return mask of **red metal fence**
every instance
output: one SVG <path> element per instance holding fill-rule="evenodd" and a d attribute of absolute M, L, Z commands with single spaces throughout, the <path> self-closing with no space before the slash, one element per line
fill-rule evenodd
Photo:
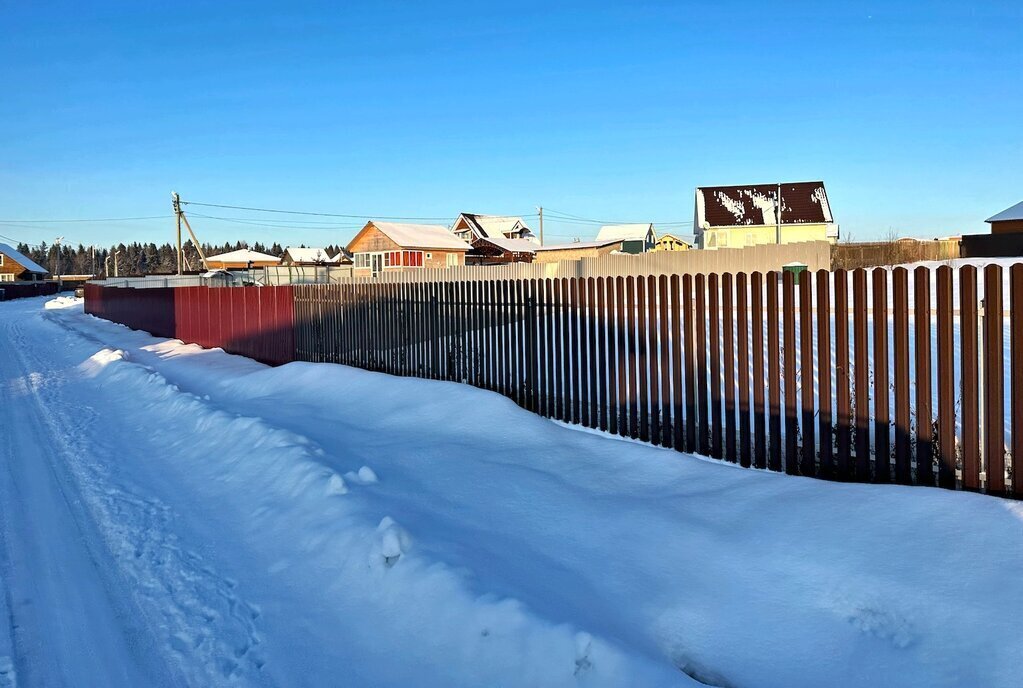
<path fill-rule="evenodd" d="M 976 267 L 804 273 L 800 279 L 788 273 L 350 284 L 280 288 L 105 289 L 89 285 L 87 310 L 128 325 L 276 363 L 294 360 L 341 363 L 393 374 L 459 381 L 501 393 L 540 415 L 752 467 L 826 479 L 941 486 L 1023 498 L 1023 466 L 1012 457 L 1023 457 L 1023 264 L 1006 271 L 991 264 L 979 276 Z"/>
<path fill-rule="evenodd" d="M 89 283 L 86 287 L 86 312 L 162 337 L 175 338 L 209 348 L 219 347 L 230 353 L 247 356 L 272 365 L 280 365 L 294 360 L 294 301 L 291 287 L 233 288 L 184 287 L 180 288 L 107 288 Z"/>

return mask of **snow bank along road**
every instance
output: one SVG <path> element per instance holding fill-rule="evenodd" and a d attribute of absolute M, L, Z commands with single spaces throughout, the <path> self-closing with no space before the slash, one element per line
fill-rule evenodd
<path fill-rule="evenodd" d="M 323 686 L 1018 686 L 1023 649 L 1023 507 L 999 499 L 920 488 L 833 484 L 737 468 L 556 425 L 519 409 L 502 397 L 460 385 L 383 376 L 334 365 L 294 363 L 274 370 L 245 359 L 151 337 L 85 315 L 74 301 L 30 299 L 0 305 L 0 686 L 296 685 Z"/>

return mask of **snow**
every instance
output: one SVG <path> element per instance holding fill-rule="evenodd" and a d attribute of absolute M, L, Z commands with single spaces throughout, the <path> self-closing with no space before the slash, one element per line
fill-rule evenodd
<path fill-rule="evenodd" d="M 1006 500 L 934 489 L 830 483 L 745 469 L 560 425 L 527 413 L 503 397 L 455 383 L 391 377 L 336 365 L 297 363 L 274 369 L 237 356 L 149 336 L 83 314 L 80 301 L 29 299 L 0 304 L 0 462 L 0 612 L 0 686 L 71 685 L 630 686 L 791 686 L 795 685 L 1016 686 L 1023 653 L 1023 508 Z"/>
<path fill-rule="evenodd" d="M 233 251 L 207 257 L 207 261 L 214 262 L 246 263 L 251 262 L 279 262 L 281 258 L 249 249 L 240 249 Z M 294 251 L 322 251 L 322 249 L 288 249 Z M 328 259 L 325 253 L 323 253 L 323 261 Z M 291 254 L 294 260 L 301 260 L 295 257 L 294 253 Z"/>
<path fill-rule="evenodd" d="M 403 248 L 424 248 L 466 250 L 471 249 L 470 245 L 455 236 L 447 227 L 440 225 L 429 225 L 372 221 L 372 225 L 396 244 Z"/>
<path fill-rule="evenodd" d="M 645 241 L 652 231 L 653 227 L 651 223 L 633 223 L 631 224 L 605 225 L 601 227 L 597 235 L 597 241 L 626 240 L 640 240 Z"/>
<path fill-rule="evenodd" d="M 341 253 L 332 257 L 322 248 L 287 247 L 284 255 L 289 256 L 292 262 L 300 264 L 308 263 L 313 264 L 336 264 L 340 262 Z"/>

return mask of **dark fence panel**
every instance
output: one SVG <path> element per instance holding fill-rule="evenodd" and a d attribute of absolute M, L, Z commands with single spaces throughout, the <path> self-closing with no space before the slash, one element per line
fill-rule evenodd
<path fill-rule="evenodd" d="M 41 282 L 23 283 L 18 283 L 0 282 L 0 301 L 8 301 L 16 299 L 40 296 L 52 296 L 57 294 L 60 290 L 59 284 L 54 281 L 39 281 Z"/>

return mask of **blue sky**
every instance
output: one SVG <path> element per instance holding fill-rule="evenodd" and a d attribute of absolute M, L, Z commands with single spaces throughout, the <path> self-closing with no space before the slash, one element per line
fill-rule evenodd
<path fill-rule="evenodd" d="M 895 231 L 910 237 L 987 231 L 983 219 L 1023 199 L 1023 3 L 960 3 L 618 3 L 369 3 L 357 8 L 344 3 L 5 3 L 0 7 L 0 221 L 0 235 L 33 243 L 61 234 L 70 242 L 167 241 L 173 236 L 170 218 L 106 223 L 34 223 L 26 220 L 169 216 L 171 189 L 187 200 L 308 211 L 453 219 L 459 211 L 529 215 L 541 204 L 548 209 L 547 241 L 594 236 L 596 224 L 553 220 L 558 212 L 601 221 L 691 222 L 694 186 L 824 179 L 841 232 L 862 241 Z M 202 239 L 213 242 L 240 239 L 312 244 L 344 243 L 358 219 L 295 218 L 195 207 L 188 210 L 232 221 L 192 216 Z"/>

